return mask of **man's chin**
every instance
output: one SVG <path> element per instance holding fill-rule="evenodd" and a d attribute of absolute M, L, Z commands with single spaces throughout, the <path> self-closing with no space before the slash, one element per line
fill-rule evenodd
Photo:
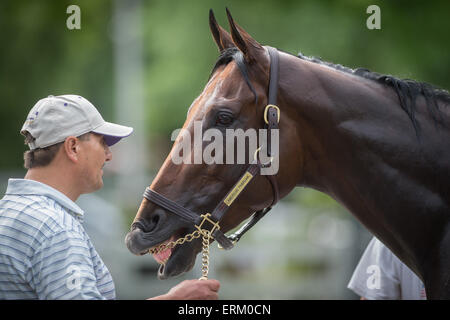
<path fill-rule="evenodd" d="M 91 193 L 95 192 L 99 190 L 103 187 L 104 184 L 102 179 L 100 178 L 96 183 L 91 185 L 88 191 L 84 193 Z"/>
<path fill-rule="evenodd" d="M 97 186 L 96 191 L 100 189 L 104 186 L 103 180 L 101 177 L 100 179 Z"/>

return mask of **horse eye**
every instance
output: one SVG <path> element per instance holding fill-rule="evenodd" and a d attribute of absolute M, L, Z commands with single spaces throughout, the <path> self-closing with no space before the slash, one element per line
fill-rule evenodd
<path fill-rule="evenodd" d="M 221 113 L 217 115 L 216 120 L 216 124 L 225 125 L 230 125 L 233 121 L 234 120 L 232 116 L 228 114 L 222 113 Z"/>

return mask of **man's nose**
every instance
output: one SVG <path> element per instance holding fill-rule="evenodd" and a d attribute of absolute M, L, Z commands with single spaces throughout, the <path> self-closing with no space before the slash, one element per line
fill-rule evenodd
<path fill-rule="evenodd" d="M 107 145 L 105 152 L 106 152 L 106 157 L 105 161 L 111 161 L 112 159 L 112 153 Z"/>

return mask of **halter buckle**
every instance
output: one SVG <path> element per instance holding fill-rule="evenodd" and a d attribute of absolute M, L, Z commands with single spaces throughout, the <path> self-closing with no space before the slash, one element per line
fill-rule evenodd
<path fill-rule="evenodd" d="M 254 157 L 254 158 L 255 163 L 258 159 L 258 154 L 261 150 L 262 147 L 261 146 L 255 150 Z M 272 155 L 269 159 L 269 161 L 265 163 L 261 163 L 262 166 L 266 166 L 273 162 L 274 158 Z"/>
<path fill-rule="evenodd" d="M 272 104 L 268 104 L 265 108 L 264 113 L 264 120 L 266 124 L 269 124 L 267 115 L 269 108 L 273 108 L 277 110 L 277 123 L 279 123 L 280 119 L 280 110 L 277 106 Z"/>

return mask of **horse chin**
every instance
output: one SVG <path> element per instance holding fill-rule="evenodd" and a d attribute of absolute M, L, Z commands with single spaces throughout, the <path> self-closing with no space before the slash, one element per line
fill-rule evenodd
<path fill-rule="evenodd" d="M 158 274 L 157 275 L 158 279 L 163 280 L 178 276 L 191 270 L 195 264 L 196 256 L 199 251 L 196 251 L 192 245 L 187 245 L 186 248 L 178 247 L 180 248 L 175 248 L 169 258 L 165 264 L 161 264 L 158 270 Z"/>

